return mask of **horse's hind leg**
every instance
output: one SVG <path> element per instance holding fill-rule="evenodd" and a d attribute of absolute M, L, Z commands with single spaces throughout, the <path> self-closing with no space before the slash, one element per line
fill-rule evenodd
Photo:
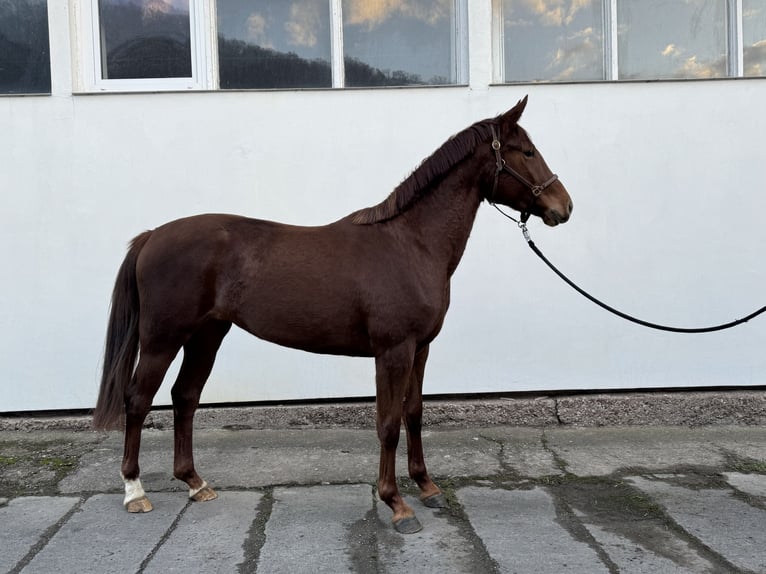
<path fill-rule="evenodd" d="M 405 401 L 404 421 L 407 433 L 408 459 L 408 469 L 410 477 L 417 483 L 421 493 L 420 498 L 425 505 L 432 508 L 443 508 L 447 506 L 445 498 L 441 491 L 428 474 L 425 462 L 421 435 L 423 406 L 422 405 L 422 388 L 426 361 L 428 357 L 429 348 L 426 346 L 417 353 L 415 360 Z"/>
<path fill-rule="evenodd" d="M 124 505 L 129 512 L 148 512 L 152 510 L 152 506 L 145 494 L 139 477 L 140 471 L 138 460 L 142 428 L 146 417 L 150 409 L 153 398 L 161 384 L 167 370 L 175 356 L 177 351 L 153 354 L 145 351 L 141 355 L 134 376 L 125 391 L 125 401 L 126 421 L 124 441 L 124 454 L 121 469 L 122 478 L 125 484 L 125 494 Z"/>
<path fill-rule="evenodd" d="M 174 458 L 174 476 L 189 486 L 189 497 L 196 501 L 205 501 L 217 498 L 216 492 L 196 473 L 193 456 L 193 417 L 198 406 L 202 390 L 212 369 L 217 352 L 223 339 L 231 327 L 231 323 L 221 322 L 209 322 L 199 329 L 184 346 L 184 356 L 178 377 L 171 391 L 174 409 L 174 435 L 175 439 Z"/>

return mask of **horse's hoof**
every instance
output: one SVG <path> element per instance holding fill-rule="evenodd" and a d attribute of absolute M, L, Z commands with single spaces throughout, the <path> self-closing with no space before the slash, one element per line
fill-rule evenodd
<path fill-rule="evenodd" d="M 418 519 L 414 516 L 409 516 L 411 517 L 406 517 L 394 522 L 394 527 L 396 531 L 402 534 L 413 534 L 418 532 L 422 530 L 422 526 Z"/>
<path fill-rule="evenodd" d="M 153 507 L 147 496 L 142 497 L 128 502 L 125 505 L 127 512 L 132 513 L 146 513 L 152 511 Z"/>
<path fill-rule="evenodd" d="M 213 500 L 218 497 L 217 493 L 209 486 L 205 485 L 199 490 L 193 494 L 190 494 L 190 498 L 196 502 L 201 502 Z"/>
<path fill-rule="evenodd" d="M 442 492 L 423 498 L 422 502 L 426 507 L 431 508 L 447 508 L 448 506 L 446 498 Z"/>

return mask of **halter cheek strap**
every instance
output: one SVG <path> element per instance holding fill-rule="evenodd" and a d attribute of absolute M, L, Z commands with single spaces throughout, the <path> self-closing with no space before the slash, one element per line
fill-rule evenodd
<path fill-rule="evenodd" d="M 498 138 L 494 123 L 490 125 L 493 139 L 491 145 L 495 155 L 496 161 L 496 166 L 491 195 L 489 198 L 489 202 L 494 205 L 497 186 L 500 173 L 504 171 L 508 173 L 530 190 L 534 198 L 537 198 L 543 191 L 557 180 L 558 176 L 554 174 L 542 184 L 538 185 L 533 184 L 518 172 L 509 166 L 507 164 L 500 154 L 501 144 Z M 526 222 L 530 216 L 530 211 L 522 212 L 521 218 L 522 222 Z"/>

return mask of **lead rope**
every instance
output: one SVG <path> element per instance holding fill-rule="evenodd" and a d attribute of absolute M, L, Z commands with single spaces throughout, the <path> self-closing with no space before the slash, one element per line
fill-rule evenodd
<path fill-rule="evenodd" d="M 766 312 L 766 305 L 746 316 L 729 322 L 709 327 L 691 328 L 685 328 L 663 325 L 650 322 L 634 317 L 618 310 L 603 302 L 590 294 L 576 284 L 551 263 L 533 242 L 530 236 L 525 222 L 519 220 L 506 213 L 496 205 L 492 204 L 503 216 L 516 222 L 529 246 L 536 255 L 557 275 L 567 284 L 584 297 L 605 310 L 623 319 L 645 327 L 657 330 L 679 333 L 706 333 L 724 330 L 738 326 Z"/>

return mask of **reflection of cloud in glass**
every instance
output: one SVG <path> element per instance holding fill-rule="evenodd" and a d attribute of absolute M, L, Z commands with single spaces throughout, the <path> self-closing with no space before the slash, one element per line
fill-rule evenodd
<path fill-rule="evenodd" d="M 370 29 L 374 28 L 394 16 L 399 15 L 426 23 L 430 25 L 434 25 L 443 19 L 450 17 L 453 0 L 433 0 L 426 2 L 415 0 L 348 0 L 344 5 L 344 20 L 347 25 L 365 25 Z"/>
<path fill-rule="evenodd" d="M 766 75 L 766 40 L 761 40 L 750 46 L 746 46 L 744 49 L 744 61 L 745 63 L 744 76 L 762 76 Z"/>
<path fill-rule="evenodd" d="M 602 0 L 504 0 L 503 7 L 505 38 L 506 81 L 551 80 L 565 81 L 594 80 L 603 79 Z"/>
<path fill-rule="evenodd" d="M 189 11 L 189 0 L 145 0 L 142 7 L 144 17 L 156 14 L 161 14 L 180 13 L 187 14 Z"/>
<path fill-rule="evenodd" d="M 670 77 L 681 78 L 694 78 L 698 79 L 720 77 L 725 69 L 726 63 L 726 55 L 724 54 L 718 58 L 711 60 L 702 59 L 695 55 L 687 56 L 687 50 L 672 43 L 667 45 L 660 53 L 668 60 L 668 69 L 672 71 Z"/>
<path fill-rule="evenodd" d="M 537 17 L 537 22 L 545 26 L 555 26 L 570 25 L 574 20 L 577 13 L 586 8 L 590 8 L 594 4 L 595 0 L 522 0 L 521 4 L 523 6 L 522 10 Z M 529 25 L 532 23 L 522 19 L 515 25 Z"/>
<path fill-rule="evenodd" d="M 555 74 L 553 79 L 561 81 L 576 80 L 583 70 L 591 70 L 601 57 L 602 50 L 600 33 L 595 32 L 591 26 L 567 37 L 565 48 L 558 48 L 552 63 L 547 67 Z"/>
<path fill-rule="evenodd" d="M 677 76 L 683 78 L 712 78 L 721 76 L 721 71 L 722 65 L 725 65 L 725 60 L 720 60 L 712 62 L 699 61 L 697 56 L 691 56 L 683 61 L 681 65 L 677 70 Z"/>
<path fill-rule="evenodd" d="M 766 9 L 763 4 L 763 0 L 743 0 L 743 37 L 744 45 L 743 50 L 744 76 L 766 76 Z"/>
<path fill-rule="evenodd" d="M 267 37 L 267 20 L 263 15 L 257 12 L 253 12 L 247 19 L 247 38 L 257 45 L 268 48 L 272 46 Z"/>
<path fill-rule="evenodd" d="M 316 3 L 310 2 L 296 2 L 291 4 L 290 9 L 290 18 L 285 24 L 285 30 L 288 35 L 288 43 L 294 46 L 303 46 L 312 47 L 317 44 L 317 32 L 320 26 L 320 16 L 319 7 Z"/>

